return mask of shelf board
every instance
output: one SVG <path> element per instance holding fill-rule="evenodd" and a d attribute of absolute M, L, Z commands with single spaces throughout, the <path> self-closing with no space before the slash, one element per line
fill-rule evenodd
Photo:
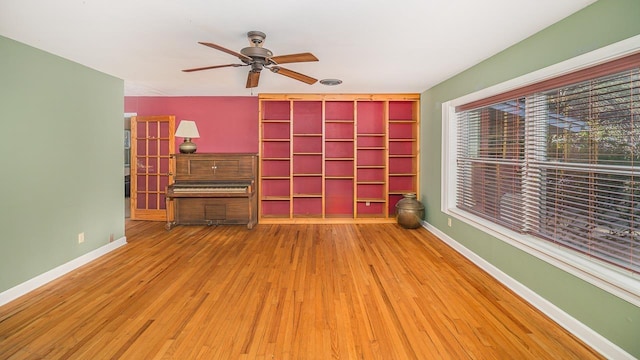
<path fill-rule="evenodd" d="M 391 178 L 391 176 L 416 176 L 416 173 L 390 173 L 388 174 Z"/>
<path fill-rule="evenodd" d="M 351 120 L 347 119 L 325 119 L 325 123 L 354 123 L 354 121 L 352 118 Z"/>
<path fill-rule="evenodd" d="M 362 214 L 358 213 L 355 220 L 363 218 L 372 219 L 376 219 L 381 218 L 379 219 L 384 219 L 384 213 L 380 212 L 382 213 L 374 214 Z"/>
<path fill-rule="evenodd" d="M 386 150 L 386 149 L 384 146 L 380 147 L 369 146 L 371 147 L 357 147 L 357 150 Z"/>
<path fill-rule="evenodd" d="M 359 169 L 383 169 L 386 167 L 383 165 L 357 165 L 356 168 Z"/>
<path fill-rule="evenodd" d="M 261 178 L 264 180 L 289 180 L 290 178 L 290 176 L 262 176 Z"/>
<path fill-rule="evenodd" d="M 262 213 L 261 218 L 266 219 L 290 219 L 290 218 L 289 214 L 263 214 Z"/>
<path fill-rule="evenodd" d="M 325 218 L 334 219 L 353 219 L 353 213 L 347 213 L 343 214 L 325 214 Z"/>
<path fill-rule="evenodd" d="M 326 157 L 325 160 L 328 161 L 353 161 L 354 159 L 353 157 L 349 157 L 333 158 Z"/>
<path fill-rule="evenodd" d="M 262 141 L 265 142 L 288 142 L 291 140 L 288 138 L 263 138 Z"/>
<path fill-rule="evenodd" d="M 269 119 L 267 120 L 263 119 L 262 122 L 265 123 L 289 123 L 292 122 L 288 119 Z"/>
<path fill-rule="evenodd" d="M 383 137 L 387 135 L 383 133 L 382 133 L 358 133 L 357 136 L 360 137 Z"/>
<path fill-rule="evenodd" d="M 296 173 L 292 175 L 295 177 L 320 177 L 323 175 L 320 173 Z"/>
<path fill-rule="evenodd" d="M 389 138 L 388 141 L 391 142 L 414 142 L 418 140 L 415 138 Z"/>
<path fill-rule="evenodd" d="M 325 142 L 354 142 L 354 139 L 352 138 L 325 138 Z"/>
<path fill-rule="evenodd" d="M 261 199 L 263 201 L 289 201 L 291 197 L 287 196 L 262 196 Z"/>
<path fill-rule="evenodd" d="M 416 158 L 416 155 L 414 154 L 388 154 L 389 158 Z"/>
<path fill-rule="evenodd" d="M 326 176 L 325 174 L 325 179 L 332 180 L 353 180 L 354 178 L 354 176 Z"/>
<path fill-rule="evenodd" d="M 409 193 L 416 193 L 416 191 L 410 190 L 389 190 L 389 195 L 403 195 Z"/>
<path fill-rule="evenodd" d="M 306 133 L 294 133 L 293 136 L 296 137 L 321 137 L 324 135 L 321 133 L 316 133 L 312 134 Z"/>
<path fill-rule="evenodd" d="M 321 194 L 305 194 L 299 193 L 301 194 L 293 194 L 293 198 L 321 198 L 324 196 Z"/>
<path fill-rule="evenodd" d="M 370 202 L 371 203 L 385 203 L 386 201 L 386 199 L 370 198 L 359 198 L 355 201 L 362 203 Z"/>
<path fill-rule="evenodd" d="M 264 157 L 260 160 L 265 161 L 267 160 L 272 161 L 288 161 L 291 159 L 288 157 Z"/>
<path fill-rule="evenodd" d="M 320 152 L 293 152 L 293 155 L 321 155 L 324 153 Z"/>
<path fill-rule="evenodd" d="M 389 123 L 417 123 L 417 120 L 413 119 L 389 119 Z"/>

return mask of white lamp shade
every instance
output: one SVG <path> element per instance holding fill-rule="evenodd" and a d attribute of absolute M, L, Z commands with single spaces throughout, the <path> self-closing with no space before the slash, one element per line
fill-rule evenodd
<path fill-rule="evenodd" d="M 199 133 L 195 122 L 188 120 L 182 120 L 179 124 L 178 128 L 175 134 L 176 137 L 191 138 L 200 138 Z"/>

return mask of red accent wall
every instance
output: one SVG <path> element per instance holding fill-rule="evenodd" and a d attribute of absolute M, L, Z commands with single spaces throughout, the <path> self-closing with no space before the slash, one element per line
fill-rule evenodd
<path fill-rule="evenodd" d="M 163 115 L 176 115 L 176 128 L 181 120 L 192 120 L 196 122 L 200 136 L 200 138 L 191 140 L 198 145 L 197 152 L 202 153 L 220 152 L 225 153 L 258 153 L 259 141 L 258 97 L 250 97 L 137 97 L 125 97 L 125 113 L 136 113 L 140 116 Z M 183 139 L 176 137 L 176 150 Z"/>

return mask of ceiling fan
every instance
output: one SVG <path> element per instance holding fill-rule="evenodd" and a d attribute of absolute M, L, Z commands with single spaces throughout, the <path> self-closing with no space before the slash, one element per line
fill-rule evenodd
<path fill-rule="evenodd" d="M 213 43 L 203 42 L 198 43 L 224 52 L 237 57 L 242 63 L 209 66 L 182 70 L 184 72 L 191 72 L 212 69 L 227 67 L 233 67 L 250 66 L 246 86 L 246 88 L 253 88 L 258 86 L 261 71 L 266 68 L 272 72 L 309 84 L 314 84 L 318 80 L 309 76 L 278 66 L 281 64 L 290 63 L 319 61 L 312 53 L 301 53 L 276 56 L 269 50 L 262 47 L 266 36 L 263 32 L 257 31 L 251 31 L 246 34 L 251 46 L 241 49 L 240 53 L 234 51 Z"/>

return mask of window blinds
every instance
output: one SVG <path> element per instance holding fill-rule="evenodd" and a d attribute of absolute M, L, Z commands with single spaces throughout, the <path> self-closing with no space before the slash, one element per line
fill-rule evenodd
<path fill-rule="evenodd" d="M 521 233 L 529 234 L 640 274 L 640 63 L 637 58 L 634 64 L 621 71 L 619 66 L 608 70 L 599 65 L 596 78 L 588 78 L 591 73 L 582 70 L 582 78 L 568 77 L 560 87 L 556 80 L 530 87 L 536 92 L 525 93 L 521 90 L 501 96 L 500 101 L 488 104 L 477 102 L 478 107 L 464 106 L 457 112 L 458 132 L 457 167 L 457 207 Z"/>

